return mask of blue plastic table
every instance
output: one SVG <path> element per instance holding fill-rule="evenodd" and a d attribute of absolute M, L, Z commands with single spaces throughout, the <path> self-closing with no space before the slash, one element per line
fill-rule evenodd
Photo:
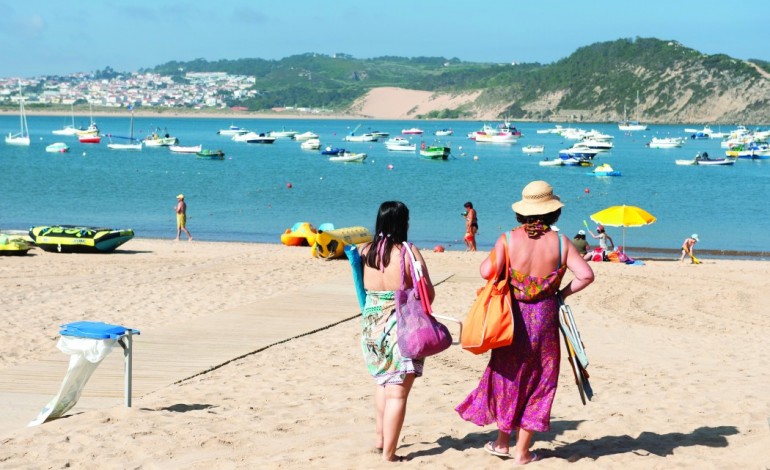
<path fill-rule="evenodd" d="M 124 385 L 125 405 L 131 408 L 132 382 L 132 336 L 140 334 L 139 330 L 133 329 L 118 325 L 109 324 L 101 322 L 83 321 L 79 321 L 61 325 L 60 335 L 92 339 L 116 339 L 123 349 L 124 353 Z"/>

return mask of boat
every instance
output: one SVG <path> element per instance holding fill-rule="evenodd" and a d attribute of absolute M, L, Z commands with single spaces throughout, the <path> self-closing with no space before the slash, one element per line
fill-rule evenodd
<path fill-rule="evenodd" d="M 561 158 L 549 159 L 545 159 L 539 162 L 539 166 L 563 166 L 564 162 Z"/>
<path fill-rule="evenodd" d="M 560 150 L 558 154 L 560 158 L 566 159 L 569 158 L 592 159 L 599 153 L 598 150 L 589 148 L 582 145 L 576 144 L 569 148 Z"/>
<path fill-rule="evenodd" d="M 101 136 L 97 135 L 80 135 L 82 136 L 78 136 L 78 141 L 81 143 L 94 144 L 98 144 L 101 140 Z"/>
<path fill-rule="evenodd" d="M 543 153 L 544 151 L 544 145 L 528 145 L 522 148 L 523 153 L 531 154 L 536 153 Z"/>
<path fill-rule="evenodd" d="M 22 95 L 21 86 L 19 83 L 19 97 L 20 119 L 20 132 L 16 134 L 10 133 L 5 137 L 5 143 L 10 145 L 25 146 L 30 146 L 30 139 L 24 102 L 24 98 Z"/>
<path fill-rule="evenodd" d="M 245 135 L 249 136 L 245 140 L 246 143 L 253 144 L 272 144 L 276 141 L 276 137 L 262 133 L 258 134 L 251 132 Z"/>
<path fill-rule="evenodd" d="M 66 143 L 60 142 L 56 142 L 45 147 L 46 152 L 53 153 L 64 153 L 69 151 L 69 147 Z"/>
<path fill-rule="evenodd" d="M 98 227 L 66 225 L 56 225 L 54 226 L 37 226 L 29 229 L 29 234 L 35 245 L 49 252 L 74 253 L 106 253 L 111 252 L 134 237 L 133 229 L 117 229 Z"/>
<path fill-rule="evenodd" d="M 168 147 L 171 152 L 178 153 L 196 153 L 196 154 L 202 150 L 202 145 L 192 146 L 186 146 L 172 145 Z"/>
<path fill-rule="evenodd" d="M 485 124 L 481 130 L 469 134 L 469 138 L 476 141 L 478 143 L 490 143 L 513 144 L 517 142 L 520 132 L 513 132 L 507 123 L 501 125 L 501 127 L 497 129 Z"/>
<path fill-rule="evenodd" d="M 321 153 L 323 155 L 333 155 L 335 156 L 345 152 L 345 149 L 336 147 L 327 146 L 327 147 L 322 150 Z"/>
<path fill-rule="evenodd" d="M 61 129 L 53 130 L 51 134 L 58 135 L 71 136 L 75 135 L 79 130 L 83 130 L 75 127 L 74 114 L 74 106 L 75 105 L 71 104 L 71 125 L 66 125 Z"/>
<path fill-rule="evenodd" d="M 562 162 L 564 166 L 593 166 L 590 160 L 585 158 L 579 158 L 572 157 L 568 158 L 562 158 Z"/>
<path fill-rule="evenodd" d="M 621 176 L 621 172 L 614 170 L 609 164 L 605 163 L 598 166 L 591 172 L 587 173 L 588 175 L 597 176 Z"/>
<path fill-rule="evenodd" d="M 640 131 L 647 130 L 648 126 L 640 123 L 639 118 L 639 93 L 637 90 L 636 101 L 636 120 L 628 120 L 626 114 L 626 107 L 624 104 L 624 119 L 618 125 L 619 130 L 624 131 Z"/>
<path fill-rule="evenodd" d="M 407 139 L 398 136 L 388 140 L 384 144 L 387 150 L 392 151 L 407 151 L 414 152 L 416 149 L 416 144 L 412 143 Z"/>
<path fill-rule="evenodd" d="M 426 146 L 423 144 L 419 152 L 421 156 L 427 159 L 438 160 L 447 160 L 451 152 L 450 147 L 434 145 L 435 146 Z"/>
<path fill-rule="evenodd" d="M 647 145 L 650 148 L 675 148 L 683 146 L 684 142 L 684 139 L 676 137 L 669 137 L 661 138 L 653 137 Z"/>
<path fill-rule="evenodd" d="M 453 135 L 453 130 L 451 129 L 443 129 L 435 131 L 434 135 L 437 136 L 449 136 Z"/>
<path fill-rule="evenodd" d="M 143 142 L 146 147 L 158 147 L 174 145 L 178 144 L 178 138 L 172 136 L 166 131 L 162 136 L 159 128 L 155 130 L 155 131 L 145 138 Z"/>
<path fill-rule="evenodd" d="M 413 127 L 413 128 L 406 129 L 402 129 L 401 134 L 406 135 L 421 135 L 425 132 L 421 129 L 417 128 Z"/>
<path fill-rule="evenodd" d="M 133 122 L 134 118 L 133 107 L 130 107 L 131 112 L 130 123 L 130 130 L 129 137 L 124 137 L 108 135 L 110 142 L 107 147 L 114 150 L 142 150 L 142 142 L 134 138 L 134 127 Z M 115 138 L 126 139 L 129 143 L 113 143 L 112 140 L 113 136 Z"/>
<path fill-rule="evenodd" d="M 688 159 L 690 160 L 684 159 L 679 159 L 675 160 L 675 165 L 697 165 L 697 161 L 694 159 Z"/>
<path fill-rule="evenodd" d="M 563 126 L 559 125 L 555 125 L 555 128 L 540 129 L 535 132 L 538 134 L 559 134 L 564 130 Z"/>
<path fill-rule="evenodd" d="M 355 153 L 343 151 L 337 155 L 329 157 L 329 161 L 336 162 L 363 162 L 367 157 L 367 153 Z"/>
<path fill-rule="evenodd" d="M 385 138 L 390 136 L 390 133 L 388 132 L 376 130 L 374 131 L 372 131 L 371 134 L 379 138 Z"/>
<path fill-rule="evenodd" d="M 751 142 L 749 143 L 736 145 L 732 147 L 725 152 L 726 156 L 734 158 L 749 159 L 766 159 L 770 158 L 770 146 L 766 143 Z"/>
<path fill-rule="evenodd" d="M 301 142 L 300 147 L 301 149 L 308 150 L 319 150 L 321 146 L 321 141 L 316 138 L 312 138 L 314 139 L 309 139 Z"/>
<path fill-rule="evenodd" d="M 372 242 L 372 237 L 371 232 L 366 227 L 360 226 L 328 230 L 319 229 L 316 235 L 311 251 L 313 257 L 326 259 L 339 258 L 344 256 L 344 249 L 346 245 L 358 244 Z"/>
<path fill-rule="evenodd" d="M 297 131 L 291 130 L 285 130 L 285 128 L 280 131 L 272 131 L 268 134 L 272 137 L 277 138 L 294 138 L 298 133 Z"/>
<path fill-rule="evenodd" d="M 579 142 L 572 146 L 575 147 L 586 147 L 589 149 L 594 150 L 598 152 L 606 152 L 611 151 L 614 145 L 613 143 L 608 141 L 585 137 Z"/>
<path fill-rule="evenodd" d="M 216 150 L 203 149 L 196 153 L 196 157 L 202 159 L 212 159 L 223 160 L 225 155 L 223 151 L 218 149 Z"/>
<path fill-rule="evenodd" d="M 299 142 L 315 139 L 319 139 L 319 135 L 309 131 L 300 134 L 296 134 L 292 137 L 297 141 L 301 141 Z"/>
<path fill-rule="evenodd" d="M 20 236 L 5 234 L 0 234 L 0 256 L 22 256 L 27 254 L 29 250 L 33 248 L 31 242 Z"/>
<path fill-rule="evenodd" d="M 678 165 L 719 166 L 727 166 L 734 165 L 735 161 L 735 158 L 729 158 L 713 159 L 708 156 L 708 153 L 705 152 L 701 155 L 699 152 L 692 160 L 687 160 L 679 159 L 674 162 Z"/>
<path fill-rule="evenodd" d="M 78 136 L 79 141 L 85 143 L 98 143 L 100 140 L 94 141 L 90 141 L 81 139 L 81 137 L 88 137 L 99 136 L 100 132 L 98 127 L 96 123 L 93 118 L 92 104 L 89 101 L 90 119 L 89 126 L 85 129 L 80 129 L 75 131 L 75 135 Z"/>
<path fill-rule="evenodd" d="M 240 134 L 244 134 L 250 131 L 247 130 L 234 125 L 232 125 L 227 128 L 218 130 L 216 134 L 230 136 Z"/>
<path fill-rule="evenodd" d="M 360 135 L 356 135 L 352 133 L 343 138 L 344 141 L 351 142 L 373 142 L 378 141 L 378 137 L 371 133 L 365 133 Z"/>

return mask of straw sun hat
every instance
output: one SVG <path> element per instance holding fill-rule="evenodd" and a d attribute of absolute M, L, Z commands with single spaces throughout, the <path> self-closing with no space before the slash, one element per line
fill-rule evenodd
<path fill-rule="evenodd" d="M 515 213 L 525 216 L 541 215 L 551 213 L 564 206 L 559 197 L 553 194 L 553 189 L 551 185 L 544 181 L 533 181 L 526 185 L 522 191 L 522 200 L 512 204 L 512 208 Z"/>

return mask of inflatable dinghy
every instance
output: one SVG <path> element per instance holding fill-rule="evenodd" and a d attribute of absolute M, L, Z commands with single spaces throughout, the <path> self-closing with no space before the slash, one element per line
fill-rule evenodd
<path fill-rule="evenodd" d="M 76 253 L 106 253 L 111 252 L 135 236 L 132 229 L 119 229 L 64 225 L 56 226 L 39 226 L 30 228 L 29 234 L 36 245 L 46 251 L 53 252 Z"/>
<path fill-rule="evenodd" d="M 328 230 L 319 230 L 316 236 L 315 242 L 312 246 L 312 256 L 329 259 L 343 257 L 344 251 L 346 245 L 350 245 L 370 242 L 373 238 L 369 230 L 366 227 L 359 226 Z"/>

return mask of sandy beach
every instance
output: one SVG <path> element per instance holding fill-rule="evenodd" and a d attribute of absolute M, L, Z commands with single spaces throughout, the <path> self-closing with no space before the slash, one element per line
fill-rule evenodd
<path fill-rule="evenodd" d="M 140 469 L 391 468 L 374 453 L 373 385 L 360 354 L 358 313 L 347 260 L 314 260 L 308 248 L 266 244 L 192 242 L 138 238 L 109 255 L 60 254 L 34 249 L 28 257 L 0 257 L 0 284 L 3 290 L 4 339 L 0 344 L 0 462 L 4 468 L 135 468 Z M 768 468 L 770 464 L 770 347 L 770 319 L 765 310 L 770 284 L 770 263 L 758 261 L 703 259 L 701 266 L 670 260 L 647 260 L 644 266 L 593 262 L 597 280 L 591 287 L 569 299 L 588 352 L 594 400 L 582 406 L 567 362 L 563 359 L 550 432 L 537 434 L 532 448 L 545 458 L 532 468 Z M 460 420 L 453 409 L 475 386 L 488 360 L 455 347 L 426 361 L 425 375 L 416 382 L 410 398 L 398 453 L 411 457 L 408 468 L 509 468 L 511 463 L 486 454 L 481 447 L 496 435 L 495 426 L 479 427 Z M 60 324 L 85 319 L 125 325 L 143 331 L 135 340 L 133 408 L 123 407 L 120 383 L 109 384 L 95 373 L 81 402 L 63 418 L 30 428 L 25 426 L 56 391 L 67 367 L 67 357 L 55 348 Z M 435 312 L 463 318 L 482 282 L 477 268 L 486 253 L 435 252 L 421 246 L 436 287 Z M 120 352 L 114 352 L 97 371 L 121 376 Z"/>

